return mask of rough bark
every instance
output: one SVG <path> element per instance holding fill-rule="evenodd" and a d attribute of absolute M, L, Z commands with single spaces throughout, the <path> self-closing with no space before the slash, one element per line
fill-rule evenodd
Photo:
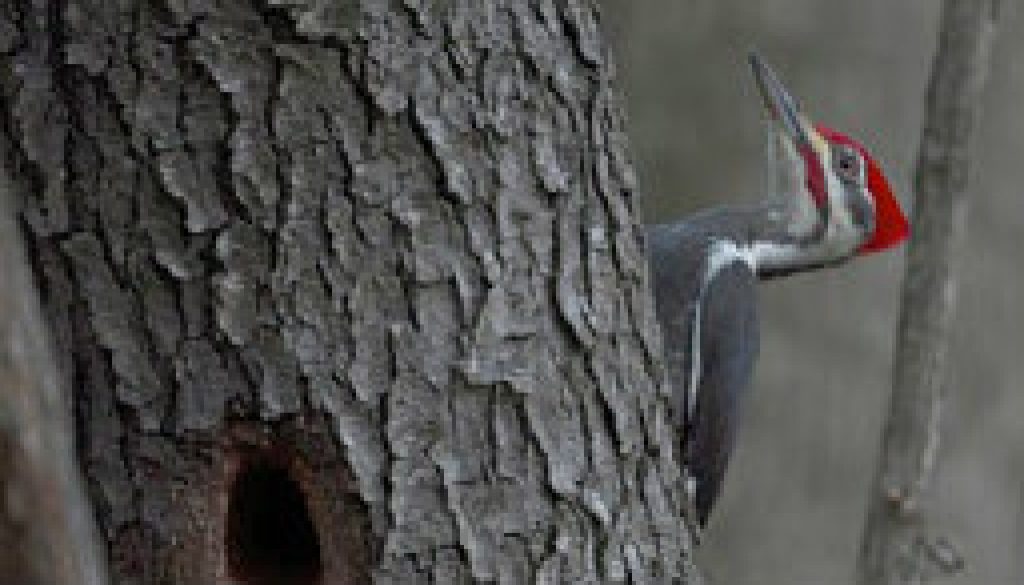
<path fill-rule="evenodd" d="M 937 572 L 955 571 L 962 562 L 944 539 L 933 536 L 928 526 L 926 498 L 938 451 L 943 400 L 946 389 L 946 361 L 957 286 L 956 256 L 964 238 L 968 200 L 968 177 L 983 89 L 989 69 L 989 56 L 999 15 L 1000 0 L 945 0 L 938 43 L 927 94 L 924 126 L 915 175 L 914 218 L 903 287 L 889 411 L 885 424 L 879 464 L 870 501 L 858 565 L 858 581 L 866 585 L 921 583 Z"/>
<path fill-rule="evenodd" d="M 79 445 L 115 583 L 323 583 L 666 583 L 689 580 L 691 571 L 659 343 L 632 197 L 634 188 L 614 76 L 592 3 L 583 0 L 373 0 L 226 2 L 175 0 L 142 2 L 0 0 L 0 124 L 38 278 L 67 386 L 74 388 Z M 287 548 L 276 566 L 259 552 Z"/>
<path fill-rule="evenodd" d="M 72 442 L 73 430 L 68 389 L 61 386 L 39 302 L 8 196 L 10 184 L 4 167 L 0 166 L 0 583 L 23 585 L 64 584 L 101 585 L 107 582 L 92 510 L 87 501 Z"/>

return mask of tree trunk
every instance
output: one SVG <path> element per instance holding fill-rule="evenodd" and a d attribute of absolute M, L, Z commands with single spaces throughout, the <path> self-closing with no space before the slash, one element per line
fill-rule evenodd
<path fill-rule="evenodd" d="M 938 453 L 942 404 L 946 381 L 946 360 L 957 286 L 955 256 L 966 234 L 967 186 L 975 134 L 1001 0 L 945 0 L 938 45 L 929 84 L 923 132 L 915 175 L 914 220 L 904 280 L 889 413 L 885 424 L 880 457 L 869 505 L 858 564 L 858 580 L 862 585 L 915 584 L 927 581 L 930 574 L 959 571 L 963 562 L 945 539 L 929 533 L 925 501 Z"/>
<path fill-rule="evenodd" d="M 587 0 L 372 0 L 232 2 L 0 1 L 0 131 L 28 235 L 30 255 L 53 334 L 64 382 L 74 393 L 80 454 L 116 583 L 570 583 L 666 583 L 690 580 L 689 543 L 681 516 L 683 494 L 667 412 L 659 339 L 632 199 L 634 189 L 613 69 Z"/>

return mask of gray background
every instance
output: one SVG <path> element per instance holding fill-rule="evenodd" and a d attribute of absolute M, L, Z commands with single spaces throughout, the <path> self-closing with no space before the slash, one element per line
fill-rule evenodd
<path fill-rule="evenodd" d="M 619 75 L 629 111 L 633 151 L 647 216 L 666 220 L 718 202 L 752 200 L 765 193 L 765 128 L 744 56 L 757 46 L 817 120 L 862 139 L 882 163 L 904 205 L 910 202 L 910 181 L 918 142 L 925 84 L 935 44 L 939 2 L 932 0 L 862 0 L 855 2 L 808 0 L 604 0 L 605 27 L 616 45 Z M 840 584 L 851 580 L 886 402 L 903 258 L 902 251 L 866 258 L 841 269 L 799 276 L 761 287 L 762 351 L 738 449 L 699 556 L 713 584 Z M 946 430 L 933 500 L 940 528 L 959 544 L 969 563 L 965 574 L 949 582 L 994 585 L 1024 582 L 1024 387 L 1024 356 L 1021 352 L 1024 234 L 1024 19 L 1019 10 L 1008 13 L 998 41 L 972 180 L 969 240 L 961 262 L 962 281 L 950 369 L 952 395 L 946 410 Z"/>

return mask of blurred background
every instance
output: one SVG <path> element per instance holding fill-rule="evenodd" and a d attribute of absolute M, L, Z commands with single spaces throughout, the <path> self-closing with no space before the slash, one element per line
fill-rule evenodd
<path fill-rule="evenodd" d="M 920 131 L 925 88 L 935 45 L 940 3 L 933 0 L 862 0 L 855 2 L 805 0 L 603 0 L 604 25 L 616 48 L 620 85 L 625 95 L 645 216 L 665 221 L 720 202 L 754 200 L 765 194 L 767 138 L 745 54 L 755 46 L 777 70 L 813 118 L 861 139 L 881 162 L 905 206 L 910 204 L 912 175 Z M 761 287 L 762 348 L 754 385 L 720 505 L 712 517 L 698 556 L 713 585 L 842 584 L 852 579 L 889 391 L 889 378 L 903 264 L 903 251 L 866 258 L 841 269 L 792 277 Z M 946 406 L 942 452 L 932 498 L 939 529 L 949 535 L 967 558 L 967 571 L 947 583 L 990 585 L 1024 582 L 1024 318 L 1019 302 L 1024 293 L 1024 15 L 1019 9 L 1005 15 L 995 51 L 971 182 L 968 242 L 960 263 L 961 287 L 949 368 L 951 394 Z"/>

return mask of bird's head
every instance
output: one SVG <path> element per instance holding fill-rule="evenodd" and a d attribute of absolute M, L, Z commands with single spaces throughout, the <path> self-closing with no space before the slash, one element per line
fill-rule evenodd
<path fill-rule="evenodd" d="M 811 122 L 769 66 L 753 53 L 750 58 L 756 81 L 768 112 L 773 119 L 784 152 L 783 161 L 798 200 L 790 202 L 798 211 L 792 219 L 792 234 L 822 248 L 825 261 L 883 250 L 902 242 L 909 235 L 909 224 L 880 167 L 862 144 L 841 133 Z"/>

